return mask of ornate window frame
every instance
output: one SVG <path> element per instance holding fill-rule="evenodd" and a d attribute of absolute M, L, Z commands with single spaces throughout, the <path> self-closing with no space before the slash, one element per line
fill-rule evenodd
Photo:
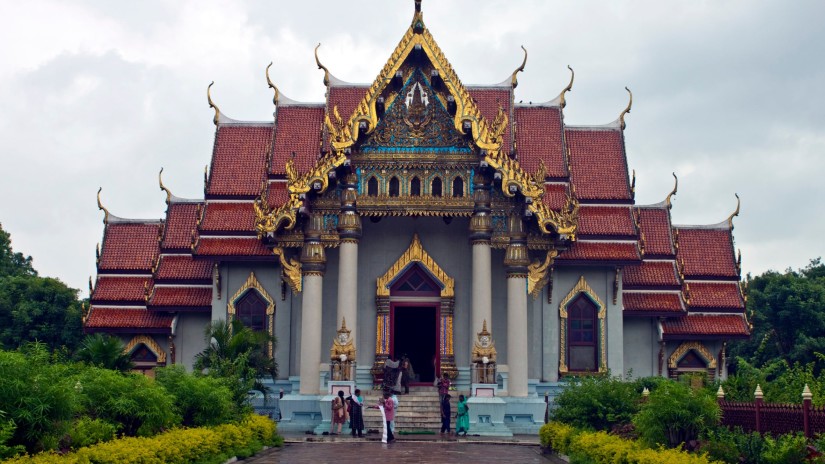
<path fill-rule="evenodd" d="M 229 323 L 235 318 L 236 308 L 235 304 L 248 292 L 253 290 L 258 292 L 267 303 L 266 312 L 267 319 L 266 323 L 269 335 L 274 337 L 274 330 L 275 300 L 271 297 L 258 280 L 254 272 L 250 272 L 249 276 L 245 282 L 229 300 L 227 304 L 227 318 Z M 273 342 L 268 342 L 268 356 L 273 357 Z"/>
<path fill-rule="evenodd" d="M 671 377 L 677 376 L 681 373 L 699 372 L 699 370 L 693 369 L 679 369 L 678 364 L 689 352 L 693 351 L 707 364 L 704 370 L 712 380 L 717 366 L 717 361 L 711 352 L 699 341 L 685 341 L 675 349 L 668 359 L 668 372 Z"/>
<path fill-rule="evenodd" d="M 144 335 L 139 335 L 132 338 L 128 344 L 124 347 L 123 352 L 130 357 L 134 351 L 141 345 L 145 345 L 157 358 L 157 365 L 166 365 L 167 356 L 166 353 L 155 340 L 148 336 Z"/>
<path fill-rule="evenodd" d="M 568 294 L 562 300 L 559 305 L 560 325 L 560 332 L 559 341 L 560 345 L 559 358 L 559 372 L 562 374 L 570 373 L 568 365 L 568 351 L 567 353 L 568 342 L 567 337 L 568 307 L 581 292 L 597 306 L 598 332 L 598 345 L 597 349 L 598 357 L 597 363 L 598 367 L 597 373 L 603 373 L 607 372 L 606 340 L 606 306 L 586 281 L 584 276 L 580 276 L 578 282 Z"/>

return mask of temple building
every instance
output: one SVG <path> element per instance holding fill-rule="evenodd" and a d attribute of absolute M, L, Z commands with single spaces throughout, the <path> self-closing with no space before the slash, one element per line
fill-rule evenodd
<path fill-rule="evenodd" d="M 353 84 L 337 79 L 315 56 L 327 90 L 324 103 L 290 101 L 265 74 L 274 95 L 274 119 L 255 123 L 226 117 L 208 94 L 216 127 L 211 162 L 204 176 L 204 199 L 179 199 L 160 181 L 167 205 L 165 218 L 153 220 L 122 219 L 104 210 L 104 233 L 84 326 L 87 333 L 105 332 L 121 337 L 139 370 L 178 363 L 191 369 L 195 355 L 205 348 L 204 329 L 212 320 L 237 318 L 250 327 L 278 337 L 272 353 L 281 370 L 275 386 L 288 392 L 282 403 L 283 427 L 320 421 L 331 384 L 338 381 L 368 389 L 381 384 L 385 361 L 407 355 L 415 370 L 414 384 L 427 385 L 446 372 L 458 389 L 487 399 L 484 408 L 474 408 L 473 422 L 500 423 L 511 431 L 528 430 L 544 421 L 544 392 L 555 392 L 569 375 L 605 373 L 671 377 L 698 372 L 710 378 L 726 376 L 726 341 L 750 335 L 732 232 L 737 210 L 717 224 L 701 226 L 672 225 L 671 209 L 676 187 L 657 204 L 637 205 L 624 142 L 625 119 L 633 100 L 614 122 L 601 125 L 568 125 L 563 114 L 574 76 L 556 97 L 539 104 L 516 104 L 517 78 L 528 58 L 499 85 L 464 85 L 424 23 L 419 0 L 411 24 L 372 84 Z"/>

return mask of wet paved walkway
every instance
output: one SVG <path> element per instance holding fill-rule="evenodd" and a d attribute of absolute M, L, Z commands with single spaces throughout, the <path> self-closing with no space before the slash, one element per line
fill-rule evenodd
<path fill-rule="evenodd" d="M 530 444 L 499 444 L 488 442 L 438 441 L 429 440 L 407 441 L 400 441 L 390 444 L 383 444 L 378 441 L 287 442 L 284 447 L 267 450 L 242 462 L 246 464 L 281 463 L 333 463 L 337 464 L 350 463 L 414 463 L 418 464 L 435 463 L 475 463 L 482 462 L 533 463 L 549 464 L 558 461 L 542 455 L 538 445 Z"/>

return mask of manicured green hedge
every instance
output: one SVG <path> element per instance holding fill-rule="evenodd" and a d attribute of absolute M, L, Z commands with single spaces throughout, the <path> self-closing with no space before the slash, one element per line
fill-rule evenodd
<path fill-rule="evenodd" d="M 634 441 L 624 440 L 616 436 L 601 432 L 592 432 L 580 431 L 571 426 L 556 422 L 550 422 L 542 427 L 539 433 L 542 446 L 558 453 L 570 456 L 571 463 L 583 462 L 604 464 L 613 463 L 642 464 L 667 463 L 678 464 L 707 464 L 711 463 L 706 456 L 690 454 L 676 449 L 649 449 Z"/>
<path fill-rule="evenodd" d="M 264 416 L 250 415 L 238 424 L 226 424 L 205 428 L 177 429 L 148 438 L 140 437 L 123 438 L 79 449 L 80 450 L 62 456 L 52 452 L 20 457 L 5 461 L 5 464 L 37 464 L 66 463 L 73 464 L 102 463 L 182 464 L 195 462 L 202 463 L 220 463 L 233 456 L 246 457 L 253 455 L 264 446 L 278 445 L 280 440 L 276 433 L 276 424 Z"/>

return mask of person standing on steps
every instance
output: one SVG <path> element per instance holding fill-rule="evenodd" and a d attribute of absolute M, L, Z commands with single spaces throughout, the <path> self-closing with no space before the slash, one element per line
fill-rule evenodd
<path fill-rule="evenodd" d="M 363 438 L 363 431 L 364 427 L 363 416 L 363 400 L 361 397 L 361 393 L 360 389 L 356 389 L 353 395 L 347 398 L 348 403 L 351 411 L 350 416 L 350 425 L 352 437 L 358 436 L 359 438 Z"/>
<path fill-rule="evenodd" d="M 391 399 L 393 403 L 393 408 L 394 416 L 395 416 L 398 410 L 399 402 L 395 392 L 391 392 Z M 390 421 L 390 423 L 393 434 L 393 436 L 396 432 L 396 421 L 394 419 Z"/>
<path fill-rule="evenodd" d="M 448 436 L 450 433 L 451 407 L 450 401 L 451 397 L 449 394 L 445 394 L 442 399 L 440 408 L 441 410 L 441 416 L 442 424 L 440 433 L 444 436 L 445 432 Z"/>
<path fill-rule="evenodd" d="M 378 409 L 381 411 L 383 420 L 383 426 L 382 443 L 391 443 L 395 441 L 395 438 L 391 428 L 391 421 L 394 420 L 394 405 L 391 396 L 391 390 L 385 389 L 382 398 L 380 398 L 377 405 L 368 407 L 371 409 Z"/>
<path fill-rule="evenodd" d="M 459 397 L 459 401 L 457 407 L 456 425 L 455 430 L 457 436 L 463 432 L 463 435 L 466 437 L 469 430 L 469 407 L 467 403 L 467 400 L 462 393 Z"/>
<path fill-rule="evenodd" d="M 414 372 L 410 361 L 408 355 L 404 355 L 401 362 L 401 383 L 404 389 L 404 394 L 409 394 L 409 388 L 411 380 L 414 378 Z"/>
<path fill-rule="evenodd" d="M 438 381 L 439 401 L 442 402 L 444 398 L 444 396 L 448 394 L 450 387 L 451 383 L 449 378 L 446 372 L 444 372 L 441 379 Z"/>
<path fill-rule="evenodd" d="M 330 429 L 330 434 L 340 434 L 344 423 L 346 423 L 347 419 L 346 405 L 344 399 L 344 392 L 339 389 L 338 394 L 332 401 L 331 407 L 332 413 L 332 417 Z M 333 431 L 337 423 L 337 433 Z"/>

